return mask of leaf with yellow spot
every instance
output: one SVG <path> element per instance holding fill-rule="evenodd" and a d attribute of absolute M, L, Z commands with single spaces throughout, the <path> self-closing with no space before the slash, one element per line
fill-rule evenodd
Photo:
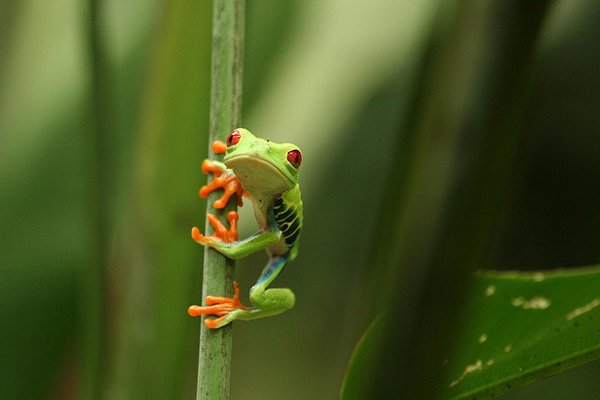
<path fill-rule="evenodd" d="M 463 314 L 461 334 L 445 364 L 447 397 L 454 400 L 475 398 L 480 399 L 493 397 L 519 386 L 534 382 L 600 357 L 600 267 L 530 273 L 510 272 L 481 272 L 475 279 Z M 481 340 L 483 334 L 486 338 L 485 342 Z"/>

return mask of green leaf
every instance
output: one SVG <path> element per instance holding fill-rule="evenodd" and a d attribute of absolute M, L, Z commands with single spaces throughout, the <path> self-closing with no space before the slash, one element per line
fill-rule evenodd
<path fill-rule="evenodd" d="M 370 385 L 364 385 L 373 371 L 372 365 L 377 362 L 381 346 L 380 347 L 383 331 L 383 320 L 381 315 L 371 323 L 361 338 L 354 351 L 342 385 L 340 398 L 343 400 L 364 399 L 370 397 Z"/>
<path fill-rule="evenodd" d="M 439 361 L 444 364 L 446 392 L 444 397 L 453 400 L 490 398 L 526 384 L 535 382 L 590 361 L 600 358 L 600 266 L 587 268 L 528 273 L 510 272 L 480 272 L 475 278 L 464 310 L 460 315 L 461 334 L 453 349 L 453 355 Z M 379 345 L 385 331 L 384 319 L 379 317 L 369 327 L 361 339 L 352 356 L 341 391 L 341 400 L 365 398 L 371 393 L 373 368 L 383 350 Z"/>
<path fill-rule="evenodd" d="M 476 277 L 462 317 L 462 326 L 460 338 L 453 350 L 454 355 L 440 362 L 446 362 L 448 398 L 454 399 L 489 398 L 512 389 L 547 377 L 600 357 L 600 280 L 600 267 L 530 273 L 508 272 L 483 272 Z"/>
<path fill-rule="evenodd" d="M 128 195 L 124 200 L 122 222 L 114 240 L 118 245 L 110 265 L 109 280 L 115 304 L 111 307 L 108 364 L 103 378 L 103 390 L 115 398 L 140 398 L 149 399 L 182 398 L 193 384 L 193 371 L 186 366 L 194 352 L 190 351 L 198 323 L 187 316 L 186 310 L 192 300 L 199 297 L 201 252 L 189 237 L 190 227 L 202 220 L 202 204 L 196 194 L 203 178 L 199 164 L 206 154 L 206 137 L 209 99 L 210 21 L 211 2 L 178 1 L 162 2 L 159 23 L 154 29 L 152 48 L 148 57 L 137 117 L 137 133 L 131 149 Z"/>

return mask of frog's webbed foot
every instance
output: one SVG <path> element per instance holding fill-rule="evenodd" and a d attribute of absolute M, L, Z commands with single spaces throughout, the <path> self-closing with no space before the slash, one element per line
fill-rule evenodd
<path fill-rule="evenodd" d="M 242 304 L 240 300 L 239 289 L 237 282 L 233 282 L 234 294 L 233 298 L 230 298 L 218 296 L 206 296 L 206 306 L 201 306 L 193 305 L 188 308 L 188 314 L 193 317 L 203 315 L 215 315 L 219 317 L 215 319 L 205 319 L 204 322 L 207 327 L 214 329 L 219 328 L 235 320 L 240 313 L 247 313 L 250 308 Z"/>
<path fill-rule="evenodd" d="M 235 211 L 231 211 L 226 215 L 230 226 L 228 230 L 214 214 L 208 214 L 207 217 L 209 221 L 215 230 L 214 234 L 210 236 L 204 236 L 197 227 L 193 227 L 191 233 L 193 239 L 198 243 L 204 246 L 217 247 L 219 243 L 230 243 L 238 240 L 238 235 L 237 222 L 239 218 L 239 214 Z"/>
<path fill-rule="evenodd" d="M 225 168 L 222 163 L 206 159 L 202 165 L 202 170 L 205 174 L 212 173 L 214 174 L 214 179 L 209 183 L 203 186 L 199 191 L 199 195 L 201 198 L 205 198 L 213 191 L 220 188 L 224 189 L 224 192 L 220 199 L 216 200 L 214 203 L 214 207 L 219 209 L 225 207 L 230 198 L 233 194 L 237 194 L 238 207 L 243 205 L 242 197 L 244 193 L 243 188 L 233 173 Z"/>

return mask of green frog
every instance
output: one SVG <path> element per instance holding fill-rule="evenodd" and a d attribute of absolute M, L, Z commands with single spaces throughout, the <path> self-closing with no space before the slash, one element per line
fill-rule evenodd
<path fill-rule="evenodd" d="M 238 259 L 262 249 L 266 250 L 270 259 L 256 283 L 250 290 L 250 308 L 240 302 L 238 285 L 234 281 L 234 297 L 206 296 L 206 306 L 190 306 L 188 312 L 190 316 L 217 315 L 216 319 L 205 319 L 205 324 L 210 328 L 217 329 L 236 320 L 251 320 L 279 314 L 292 308 L 295 303 L 294 293 L 289 289 L 269 287 L 287 264 L 297 257 L 299 238 L 303 223 L 303 206 L 298 180 L 302 154 L 296 145 L 289 143 L 280 144 L 259 138 L 246 129 L 238 128 L 229 135 L 226 142 L 214 142 L 213 149 L 217 153 L 226 153 L 222 162 L 205 159 L 202 171 L 215 174 L 214 180 L 200 189 L 200 196 L 204 198 L 213 191 L 222 188 L 225 192 L 214 204 L 215 208 L 223 208 L 231 196 L 236 194 L 239 206 L 243 204 L 242 197 L 249 197 L 253 205 L 255 217 L 260 228 L 258 232 L 243 240 L 237 239 L 237 222 L 239 217 L 236 211 L 229 212 L 227 216 L 230 227 L 226 228 L 212 213 L 207 216 L 216 233 L 211 236 L 203 236 L 197 227 L 192 228 L 192 238 L 201 245 L 211 247 L 229 258 Z"/>

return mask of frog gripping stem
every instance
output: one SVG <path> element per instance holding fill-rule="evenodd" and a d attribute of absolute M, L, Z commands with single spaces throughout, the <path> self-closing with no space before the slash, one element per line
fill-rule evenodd
<path fill-rule="evenodd" d="M 227 214 L 227 219 L 230 226 L 228 230 L 214 214 L 208 214 L 207 217 L 209 221 L 215 230 L 215 233 L 211 236 L 204 236 L 196 226 L 192 227 L 191 235 L 193 240 L 202 245 L 210 245 L 211 242 L 218 241 L 228 243 L 237 241 L 238 237 L 237 221 L 239 220 L 239 215 L 236 211 L 232 211 Z"/>
<path fill-rule="evenodd" d="M 252 235 L 240 241 L 237 228 L 238 212 L 232 211 L 227 214 L 228 227 L 213 214 L 207 213 L 208 222 L 214 229 L 212 236 L 204 236 L 196 226 L 191 231 L 192 238 L 199 244 L 213 249 L 232 260 L 242 258 L 262 249 L 267 251 L 269 262 L 250 291 L 249 296 L 252 307 L 246 307 L 239 301 L 239 287 L 234 283 L 234 297 L 206 296 L 205 305 L 194 305 L 188 308 L 189 316 L 213 315 L 217 318 L 203 320 L 207 328 L 218 329 L 238 320 L 247 321 L 277 315 L 293 308 L 295 301 L 294 293 L 289 288 L 269 288 L 287 264 L 295 259 L 298 251 L 298 239 L 302 226 L 302 214 L 303 206 L 298 183 L 298 171 L 302 158 L 300 151 L 293 143 L 276 143 L 256 137 L 246 129 L 238 128 L 229 135 L 226 143 L 213 142 L 213 152 L 226 154 L 222 161 L 205 160 L 202 165 L 203 173 L 214 173 L 214 179 L 200 189 L 199 196 L 205 198 L 216 189 L 223 189 L 223 194 L 219 193 L 220 198 L 213 203 L 215 209 L 223 208 L 234 193 L 240 206 L 242 196 L 250 197 L 260 229 Z M 221 294 L 224 286 L 220 285 L 204 292 Z M 245 192 L 241 184 L 252 192 Z M 208 257 L 214 256 L 213 252 L 207 252 Z"/>
<path fill-rule="evenodd" d="M 204 315 L 215 315 L 219 317 L 215 319 L 205 319 L 204 322 L 206 326 L 212 329 L 216 329 L 222 326 L 226 319 L 230 314 L 240 310 L 248 310 L 250 308 L 242 304 L 240 300 L 240 296 L 238 284 L 234 281 L 233 286 L 234 290 L 234 294 L 233 298 L 230 298 L 218 296 L 206 296 L 206 306 L 191 305 L 188 309 L 188 314 L 193 317 Z"/>
<path fill-rule="evenodd" d="M 233 173 L 226 170 L 221 163 L 206 159 L 202 165 L 202 170 L 204 174 L 213 173 L 215 178 L 209 183 L 203 186 L 199 191 L 199 195 L 201 198 L 205 198 L 216 189 L 224 188 L 224 192 L 222 196 L 214 202 L 214 207 L 218 209 L 224 208 L 232 195 L 236 194 L 239 208 L 243 205 L 242 197 L 244 192 L 241 185 Z"/>

